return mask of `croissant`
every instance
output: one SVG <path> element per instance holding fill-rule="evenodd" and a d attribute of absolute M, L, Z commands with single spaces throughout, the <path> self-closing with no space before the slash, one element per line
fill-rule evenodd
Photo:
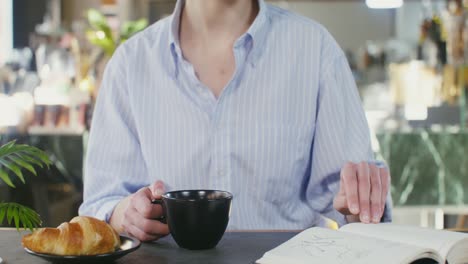
<path fill-rule="evenodd" d="M 107 223 L 91 217 L 79 216 L 73 218 L 70 223 L 64 222 L 56 228 L 42 228 L 37 230 L 31 234 L 25 235 L 22 240 L 23 246 L 35 252 L 56 255 L 94 255 L 114 252 L 120 245 L 120 238 L 116 231 Z"/>

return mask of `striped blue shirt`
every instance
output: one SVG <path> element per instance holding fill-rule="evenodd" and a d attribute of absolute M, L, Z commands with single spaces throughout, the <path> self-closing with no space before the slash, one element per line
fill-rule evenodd
<path fill-rule="evenodd" d="M 183 58 L 178 39 L 178 30 L 183 1 L 178 1 L 174 12 L 171 16 L 159 21 L 120 46 L 108 64 L 96 104 L 86 158 L 84 185 L 84 201 L 80 208 L 80 215 L 89 215 L 108 220 L 115 206 L 121 199 L 158 180 L 165 181 L 168 190 L 193 189 L 218 189 L 230 191 L 234 196 L 229 225 L 229 229 L 301 229 L 325 223 L 325 219 L 330 218 L 342 224 L 346 222 L 345 217 L 333 209 L 332 202 L 339 186 L 339 171 L 346 161 L 369 161 L 373 160 L 369 131 L 356 86 L 344 54 L 330 34 L 318 23 L 259 0 L 260 11 L 250 28 L 235 43 L 233 49 L 236 65 L 235 73 L 218 98 L 197 78 L 193 66 Z"/>

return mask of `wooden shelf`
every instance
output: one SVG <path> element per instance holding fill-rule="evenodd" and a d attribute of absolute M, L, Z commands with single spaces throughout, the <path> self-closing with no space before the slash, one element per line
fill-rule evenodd
<path fill-rule="evenodd" d="M 68 128 L 52 127 L 29 127 L 28 130 L 28 134 L 31 135 L 55 135 L 74 136 L 82 136 L 85 131 L 85 129 Z"/>

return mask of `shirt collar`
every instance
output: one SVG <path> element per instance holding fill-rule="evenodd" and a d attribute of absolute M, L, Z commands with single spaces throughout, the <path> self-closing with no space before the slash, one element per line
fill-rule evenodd
<path fill-rule="evenodd" d="M 171 17 L 170 24 L 169 44 L 171 48 L 173 52 L 175 47 L 179 49 L 178 53 L 180 51 L 179 30 L 180 23 L 180 19 L 183 7 L 185 3 L 185 0 L 178 0 L 176 3 L 174 11 Z"/>
<path fill-rule="evenodd" d="M 257 62 L 261 55 L 263 50 L 264 43 L 266 39 L 269 28 L 270 20 L 267 11 L 267 6 L 264 0 L 257 0 L 259 4 L 259 12 L 257 16 L 252 24 L 249 28 L 246 34 L 250 36 L 253 42 L 252 49 L 249 56 L 249 61 L 253 66 Z M 170 24 L 169 45 L 172 55 L 176 61 L 178 56 L 181 56 L 181 51 L 179 37 L 180 18 L 183 7 L 185 3 L 185 0 L 177 0 L 177 2 L 174 11 L 170 20 Z"/>
<path fill-rule="evenodd" d="M 268 10 L 264 0 L 258 0 L 259 6 L 259 12 L 257 16 L 252 24 L 248 29 L 247 34 L 252 38 L 253 42 L 251 53 L 249 56 L 249 60 L 252 65 L 255 65 L 264 50 L 264 46 L 270 26 L 270 20 L 268 14 Z"/>

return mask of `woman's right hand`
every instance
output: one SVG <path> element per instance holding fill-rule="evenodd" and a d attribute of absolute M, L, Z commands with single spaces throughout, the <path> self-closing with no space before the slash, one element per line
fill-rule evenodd
<path fill-rule="evenodd" d="M 152 204 L 153 199 L 161 199 L 161 195 L 165 192 L 164 183 L 161 181 L 157 181 L 151 185 L 140 189 L 135 193 L 121 200 L 115 208 L 110 220 L 110 224 L 119 232 L 126 233 L 142 241 L 154 241 L 169 234 L 169 230 L 168 225 L 154 219 L 157 219 L 163 216 L 163 210 L 161 205 Z"/>

